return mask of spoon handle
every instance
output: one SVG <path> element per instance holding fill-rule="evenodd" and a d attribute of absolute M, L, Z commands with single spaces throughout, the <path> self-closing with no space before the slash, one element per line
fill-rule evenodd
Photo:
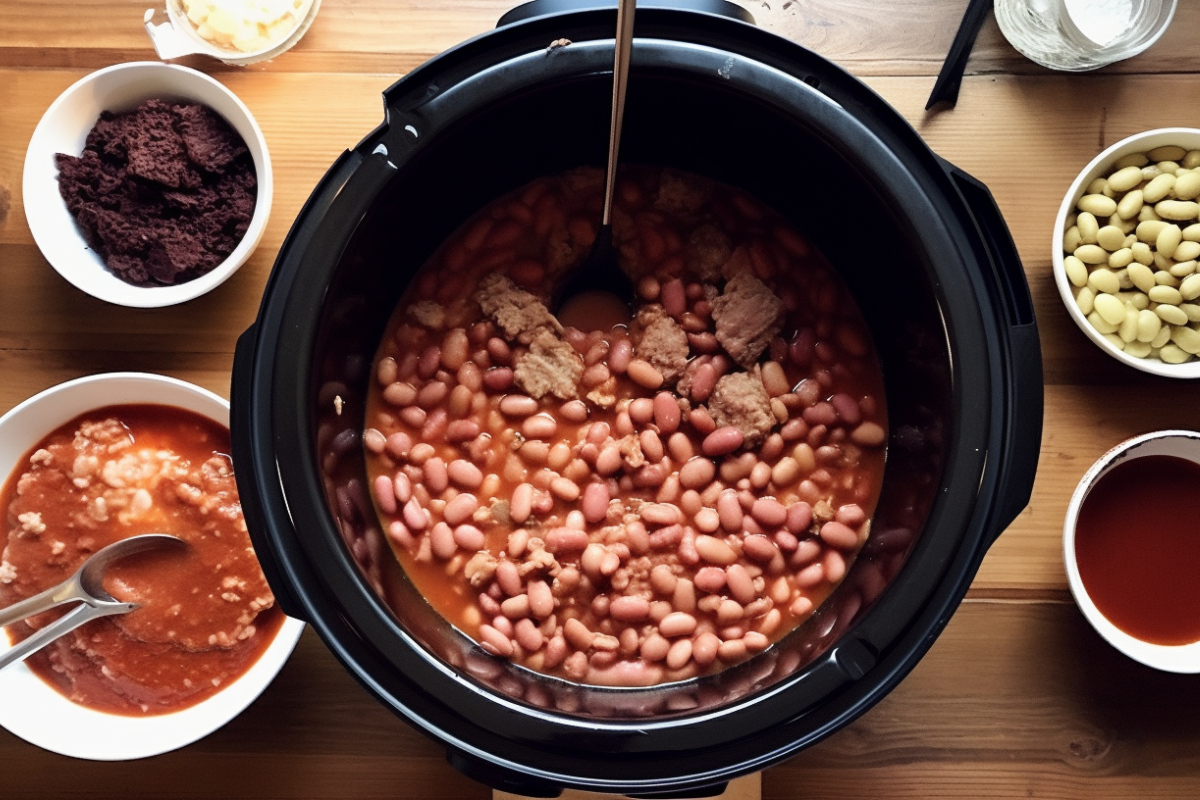
<path fill-rule="evenodd" d="M 114 605 L 94 606 L 82 603 L 61 618 L 41 629 L 0 655 L 0 670 L 25 658 L 61 636 L 97 617 L 123 613 L 133 609 L 137 605 L 129 603 L 122 603 Z"/>
<path fill-rule="evenodd" d="M 615 40 L 613 98 L 605 192 L 602 220 L 602 225 L 607 226 L 611 225 L 611 210 L 616 178 L 617 166 L 629 65 L 636 0 L 619 0 L 617 12 L 617 28 Z"/>

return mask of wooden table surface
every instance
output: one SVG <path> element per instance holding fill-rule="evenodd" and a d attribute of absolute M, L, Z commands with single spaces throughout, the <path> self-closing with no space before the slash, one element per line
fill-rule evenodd
<path fill-rule="evenodd" d="M 859 76 L 899 110 L 938 153 L 985 182 L 995 195 L 1017 242 L 1033 293 L 1045 361 L 1045 431 L 1033 501 L 989 553 L 966 599 L 926 658 L 895 691 L 853 725 L 761 776 L 765 798 L 1200 797 L 1200 678 L 1166 675 L 1140 667 L 1112 650 L 1086 625 L 1067 592 L 1060 548 L 1061 523 L 1068 497 L 1087 466 L 1107 448 L 1130 434 L 1165 427 L 1200 428 L 1200 392 L 1195 385 L 1142 375 L 1100 354 L 1069 321 L 1053 285 L 1050 264 L 1052 225 L 1062 195 L 1078 170 L 1104 147 L 1136 131 L 1163 126 L 1200 126 L 1200 4 L 1184 0 L 1168 33 L 1144 55 L 1093 74 L 1053 74 L 1019 57 L 989 19 L 974 50 L 957 108 L 932 115 L 922 110 L 967 0 L 742 0 L 764 27 L 813 49 Z M 149 0 L 0 0 L 0 412 L 62 380 L 109 370 L 143 370 L 176 375 L 227 396 L 234 340 L 251 322 L 277 249 L 302 203 L 329 164 L 382 120 L 381 92 L 401 75 L 448 47 L 490 28 L 511 0 L 325 0 L 310 33 L 295 49 L 271 63 L 243 69 L 187 60 L 233 88 L 257 117 L 273 154 L 276 190 L 272 219 L 258 251 L 233 279 L 202 299 L 168 310 L 136 310 L 109 306 L 74 289 L 49 268 L 32 241 L 22 210 L 20 183 L 26 144 L 41 114 L 63 89 L 89 71 L 120 62 L 155 58 L 140 22 Z M 453 772 L 439 748 L 376 704 L 308 631 L 278 679 L 249 710 L 220 731 L 181 751 L 132 763 L 92 763 L 54 756 L 0 730 L 0 796 L 14 799 L 79 797 L 486 798 L 489 790 Z"/>

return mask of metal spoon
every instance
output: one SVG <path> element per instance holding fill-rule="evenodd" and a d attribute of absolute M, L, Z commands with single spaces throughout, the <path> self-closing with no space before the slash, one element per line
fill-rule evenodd
<path fill-rule="evenodd" d="M 61 583 L 33 596 L 0 610 L 0 628 L 63 604 L 77 602 L 82 603 L 59 619 L 18 643 L 0 656 L 0 669 L 19 661 L 61 636 L 95 618 L 126 613 L 137 608 L 137 604 L 118 601 L 101 586 L 105 570 L 112 561 L 136 553 L 165 546 L 187 545 L 183 540 L 171 535 L 154 533 L 135 536 L 112 543 L 90 556 L 73 575 Z"/>
<path fill-rule="evenodd" d="M 608 293 L 607 301 L 625 306 L 626 319 L 633 299 L 634 287 L 628 276 L 618 266 L 612 239 L 611 216 L 616 177 L 631 48 L 636 0 L 618 0 L 613 74 L 614 82 L 604 200 L 601 223 L 589 255 L 560 288 L 555 306 L 560 317 L 570 317 L 573 308 L 585 303 L 604 303 L 606 299 L 601 295 Z"/>

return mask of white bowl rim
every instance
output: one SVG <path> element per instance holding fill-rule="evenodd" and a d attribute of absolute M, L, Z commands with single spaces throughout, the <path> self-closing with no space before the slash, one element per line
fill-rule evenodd
<path fill-rule="evenodd" d="M 31 234 L 43 255 L 58 274 L 81 291 L 115 305 L 140 308 L 157 308 L 183 303 L 205 294 L 225 282 L 249 259 L 261 240 L 270 216 L 273 198 L 273 174 L 268 146 L 258 122 L 245 104 L 234 92 L 211 76 L 189 67 L 153 61 L 137 61 L 116 64 L 91 72 L 77 80 L 57 97 L 43 114 L 30 138 L 23 167 L 22 186 L 24 212 Z M 212 103 L 195 96 L 196 87 L 202 87 L 230 104 L 242 118 L 231 120 L 227 114 L 220 114 L 242 137 L 252 154 L 256 171 L 257 190 L 255 210 L 245 235 L 228 257 L 209 272 L 191 281 L 170 286 L 140 287 L 122 281 L 109 273 L 110 280 L 89 281 L 78 275 L 73 267 L 64 266 L 46 254 L 58 249 L 57 242 L 66 236 L 78 241 L 83 251 L 81 257 L 91 260 L 98 270 L 108 271 L 99 256 L 87 246 L 74 219 L 62 204 L 61 214 L 51 217 L 37 209 L 36 197 L 51 192 L 46 180 L 53 180 L 53 196 L 63 203 L 58 193 L 58 170 L 42 159 L 47 154 L 39 145 L 58 129 L 57 118 L 91 86 L 110 76 L 120 74 L 147 87 L 136 94 L 143 99 L 166 95 L 189 98 L 211 107 Z M 63 215 L 71 224 L 69 231 L 61 230 Z"/>
<path fill-rule="evenodd" d="M 0 672 L 0 727 L 43 749 L 66 756 L 99 761 L 118 761 L 150 757 L 189 745 L 228 723 L 252 703 L 273 680 L 295 647 L 305 626 L 302 622 L 287 616 L 266 650 L 246 672 L 211 697 L 192 706 L 168 714 L 140 717 L 112 714 L 77 705 L 38 678 L 24 663 L 15 664 Z M 203 388 L 168 376 L 136 372 L 112 372 L 83 377 L 52 386 L 17 405 L 0 418 L 0 462 L 13 450 L 20 451 L 2 478 L 6 480 L 17 467 L 17 459 L 52 430 L 87 411 L 118 403 L 174 405 L 192 410 L 227 426 L 229 402 Z M 48 406 L 54 422 L 47 427 L 37 424 L 33 417 Z M 4 446 L 5 433 L 14 430 L 26 445 Z M 7 634 L 0 628 L 0 654 L 12 646 Z"/>
<path fill-rule="evenodd" d="M 1109 146 L 1092 159 L 1078 174 L 1065 195 L 1055 221 L 1052 244 L 1052 261 L 1054 278 L 1061 298 L 1071 318 L 1085 335 L 1110 356 L 1127 365 L 1144 372 L 1161 376 L 1182 379 L 1200 378 L 1200 358 L 1179 365 L 1169 364 L 1157 359 L 1137 358 L 1115 348 L 1087 321 L 1075 301 L 1076 289 L 1066 276 L 1062 246 L 1065 223 L 1086 186 L 1115 161 L 1125 155 L 1167 144 L 1185 146 L 1178 137 L 1187 137 L 1194 141 L 1196 147 L 1188 149 L 1200 149 L 1200 128 L 1178 127 L 1165 127 L 1136 133 Z"/>
<path fill-rule="evenodd" d="M 1116 445 L 1094 462 L 1080 480 L 1069 502 L 1063 526 L 1063 557 L 1070 590 L 1078 607 L 1095 630 L 1118 651 L 1147 666 L 1164 671 L 1185 674 L 1200 674 L 1200 642 L 1174 646 L 1149 643 L 1128 634 L 1109 621 L 1095 605 L 1083 584 L 1078 567 L 1075 550 L 1075 533 L 1079 512 L 1087 495 L 1098 480 L 1119 464 L 1144 456 L 1162 454 L 1157 445 L 1182 445 L 1169 453 L 1200 464 L 1200 432 L 1180 429 L 1168 429 L 1134 436 Z"/>
<path fill-rule="evenodd" d="M 241 51 L 225 49 L 201 37 L 193 24 L 188 19 L 182 7 L 182 0 L 167 0 L 165 7 L 166 13 L 178 36 L 182 37 L 195 49 L 195 53 L 202 54 L 235 66 L 246 66 L 277 57 L 294 47 L 310 28 L 320 6 L 321 0 L 303 0 L 296 24 L 282 37 L 255 51 Z"/>

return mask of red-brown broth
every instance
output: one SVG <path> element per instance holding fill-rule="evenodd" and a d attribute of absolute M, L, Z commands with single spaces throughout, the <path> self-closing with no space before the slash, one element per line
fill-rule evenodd
<path fill-rule="evenodd" d="M 245 672 L 264 651 L 283 622 L 249 542 L 229 458 L 229 430 L 193 412 L 169 406 L 121 405 L 92 411 L 56 429 L 25 456 L 0 493 L 7 521 L 0 578 L 0 604 L 9 605 L 59 583 L 71 575 L 87 557 L 112 542 L 142 533 L 165 532 L 187 541 L 187 549 L 140 553 L 110 563 L 103 584 L 114 597 L 140 606 L 128 614 L 95 620 L 54 641 L 25 660 L 33 672 L 76 703 L 103 711 L 138 716 L 173 712 L 209 698 Z M 63 614 L 55 609 L 8 628 L 19 641 Z"/>
<path fill-rule="evenodd" d="M 644 168 L 622 172 L 613 227 L 620 264 L 637 281 L 638 315 L 609 330 L 521 330 L 493 300 L 510 289 L 490 276 L 499 271 L 542 303 L 530 319 L 540 320 L 558 279 L 585 256 L 595 235 L 600 203 L 600 173 L 591 169 L 539 180 L 486 208 L 457 231 L 423 267 L 397 309 L 376 356 L 364 435 L 373 500 L 399 561 L 433 608 L 492 653 L 534 669 L 588 684 L 645 685 L 694 677 L 746 659 L 804 621 L 840 582 L 867 534 L 882 479 L 886 420 L 881 369 L 857 306 L 828 263 L 784 220 L 743 192 L 672 171 Z M 746 331 L 777 313 L 781 324 L 748 346 L 730 331 L 738 310 L 718 297 L 744 290 L 763 302 L 741 309 Z M 560 365 L 579 359 L 574 376 L 539 397 L 533 355 Z"/>
<path fill-rule="evenodd" d="M 1101 477 L 1090 491 L 1078 514 L 1075 537 L 1076 559 L 1083 585 L 1100 612 L 1122 631 L 1146 642 L 1163 645 L 1184 645 L 1200 640 L 1200 517 L 1181 511 L 1180 504 L 1200 495 L 1200 464 L 1176 456 L 1150 455 L 1125 460 Z"/>

